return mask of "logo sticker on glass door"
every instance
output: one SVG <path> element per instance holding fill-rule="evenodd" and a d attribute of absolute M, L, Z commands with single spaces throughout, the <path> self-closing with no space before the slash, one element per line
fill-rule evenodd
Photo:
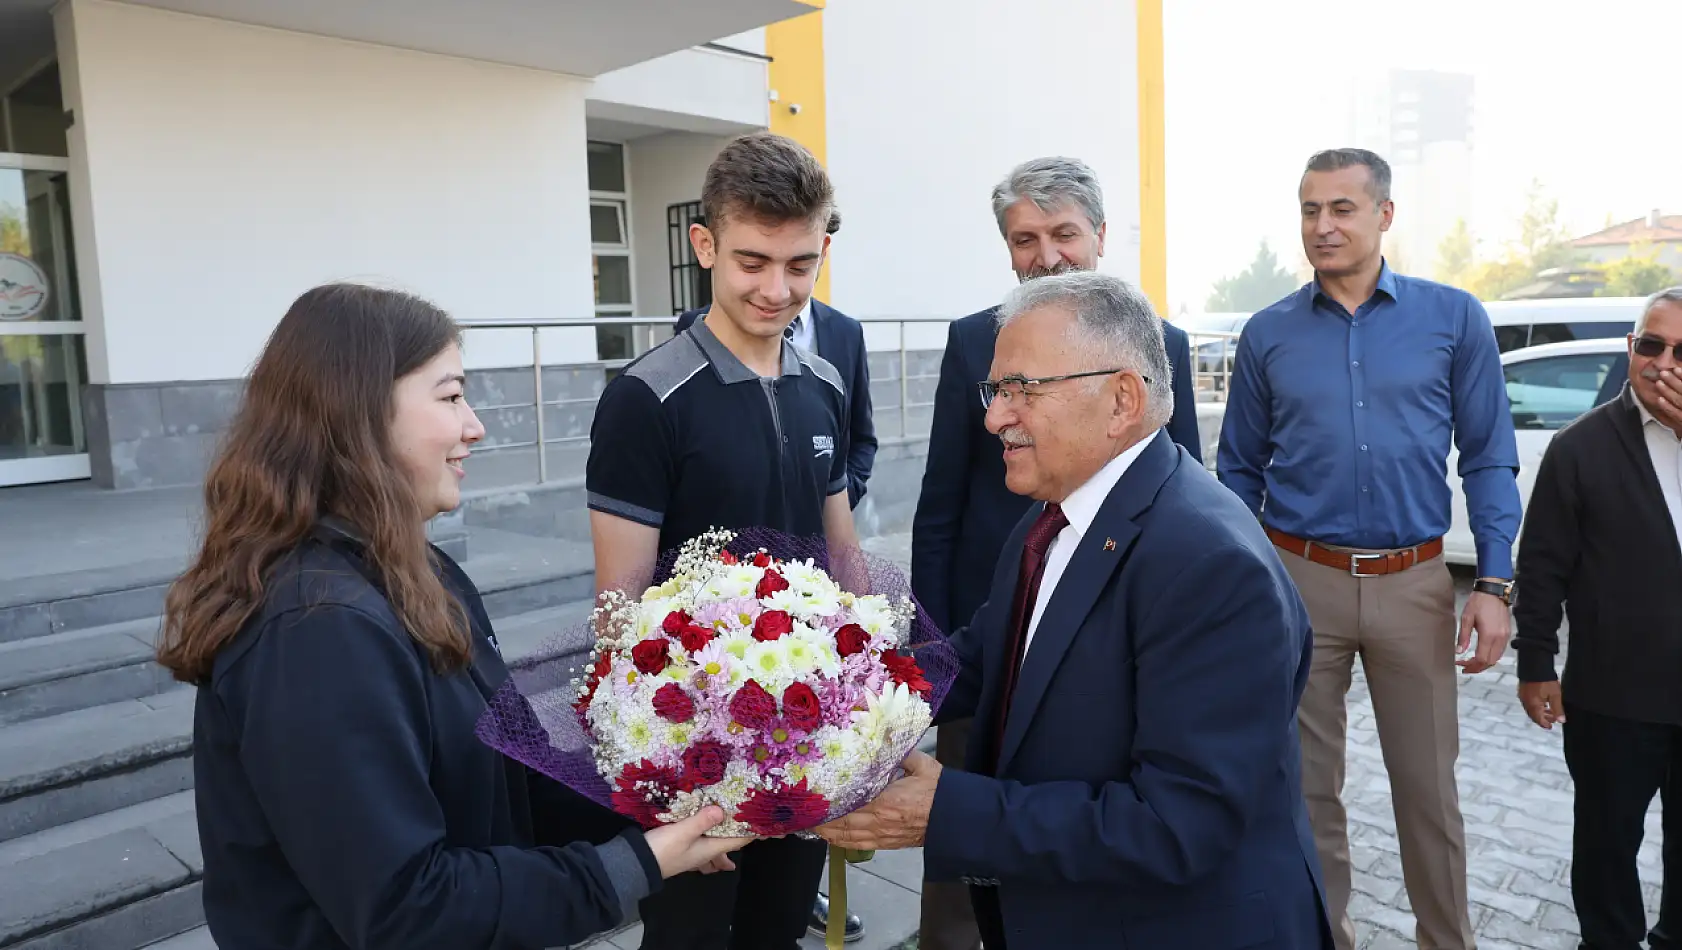
<path fill-rule="evenodd" d="M 0 252 L 0 321 L 22 321 L 32 319 L 44 310 L 49 296 L 49 281 L 43 269 L 32 260 L 17 254 Z"/>

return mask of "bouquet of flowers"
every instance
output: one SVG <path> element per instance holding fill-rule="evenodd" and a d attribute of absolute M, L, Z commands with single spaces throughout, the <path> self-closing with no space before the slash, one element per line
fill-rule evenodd
<path fill-rule="evenodd" d="M 564 685 L 520 671 L 494 697 L 478 731 L 485 742 L 647 827 L 682 820 L 710 804 L 721 806 L 728 818 L 710 834 L 731 836 L 799 834 L 861 806 L 880 793 L 927 729 L 957 668 L 955 653 L 916 604 L 897 569 L 858 550 L 839 555 L 817 540 L 791 538 L 769 532 L 713 532 L 694 539 L 666 558 L 661 583 L 638 591 L 607 591 L 589 621 L 590 658 L 583 675 Z"/>

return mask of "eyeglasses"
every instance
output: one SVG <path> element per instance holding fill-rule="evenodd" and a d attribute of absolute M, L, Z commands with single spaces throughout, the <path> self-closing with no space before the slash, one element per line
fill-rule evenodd
<path fill-rule="evenodd" d="M 1644 358 L 1656 358 L 1662 355 L 1667 348 L 1671 350 L 1676 361 L 1682 362 L 1682 343 L 1672 345 L 1662 340 L 1644 335 L 1635 339 L 1632 345 L 1635 354 Z"/>
<path fill-rule="evenodd" d="M 1036 395 L 1035 388 L 1047 384 L 1069 380 L 1110 375 L 1125 371 L 1119 368 L 1047 377 L 1029 378 L 1018 375 L 996 380 L 984 380 L 977 384 L 983 408 L 990 407 L 994 399 L 1002 396 L 1007 402 L 1020 396 L 1029 397 Z M 1141 375 L 1141 379 L 1148 385 L 1151 379 Z"/>

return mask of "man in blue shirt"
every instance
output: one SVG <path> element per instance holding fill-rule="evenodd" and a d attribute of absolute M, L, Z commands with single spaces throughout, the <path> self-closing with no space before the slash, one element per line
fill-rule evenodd
<path fill-rule="evenodd" d="M 1338 950 L 1352 949 L 1355 934 L 1347 913 L 1351 881 L 1346 814 L 1341 802 L 1346 724 L 1345 702 L 1355 654 L 1362 656 L 1391 787 L 1404 876 L 1422 948 L 1469 950 L 1475 945 L 1467 905 L 1465 841 L 1454 772 L 1459 749 L 1455 665 L 1476 674 L 1498 662 L 1509 639 L 1513 542 L 1521 521 L 1516 441 L 1493 329 L 1481 304 L 1466 292 L 1392 272 L 1382 257 L 1381 240 L 1394 219 L 1389 165 L 1365 150 L 1342 149 L 1318 153 L 1309 162 L 1299 189 L 1303 246 L 1316 272 L 1312 283 L 1252 317 L 1239 341 L 1217 459 L 1219 478 L 1261 517 L 1308 606 L 1314 630 L 1313 671 L 1299 707 L 1306 795 Z M 1455 585 L 1441 554 L 1453 498 L 1445 476 L 1452 437 L 1477 548 L 1479 577 L 1455 632 Z"/>

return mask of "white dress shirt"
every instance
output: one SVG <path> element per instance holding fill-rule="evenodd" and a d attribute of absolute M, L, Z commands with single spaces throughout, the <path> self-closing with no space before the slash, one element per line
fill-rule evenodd
<path fill-rule="evenodd" d="M 816 336 L 811 313 L 811 303 L 809 299 L 786 330 L 784 336 L 798 347 L 810 353 L 818 355 Z"/>
<path fill-rule="evenodd" d="M 1636 403 L 1641 418 L 1644 437 L 1654 470 L 1659 482 L 1668 511 L 1680 544 L 1682 544 L 1682 439 L 1662 423 L 1637 398 Z"/>
<path fill-rule="evenodd" d="M 1099 511 L 1124 473 L 1154 439 L 1168 437 L 1160 431 L 1131 446 L 1109 462 L 1070 495 L 1061 506 L 1068 523 L 1053 540 L 1047 552 L 1045 567 L 1024 645 L 1024 659 L 1031 644 L 1041 618 L 1067 566 Z"/>

